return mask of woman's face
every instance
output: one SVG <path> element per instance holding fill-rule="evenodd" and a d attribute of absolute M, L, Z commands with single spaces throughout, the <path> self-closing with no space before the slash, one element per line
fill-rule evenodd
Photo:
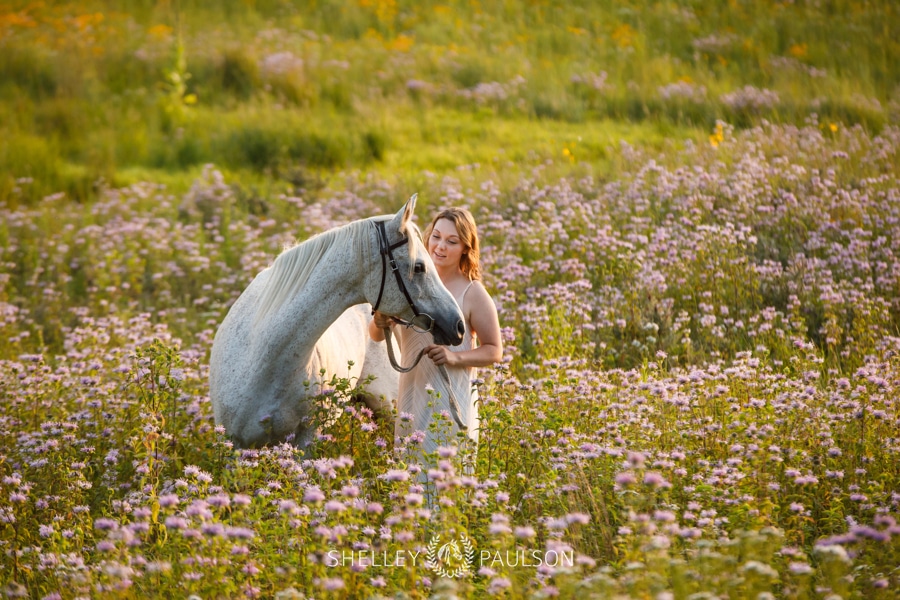
<path fill-rule="evenodd" d="M 428 251 L 434 263 L 439 269 L 449 267 L 458 268 L 464 252 L 464 245 L 453 222 L 442 217 L 435 224 L 428 241 Z"/>

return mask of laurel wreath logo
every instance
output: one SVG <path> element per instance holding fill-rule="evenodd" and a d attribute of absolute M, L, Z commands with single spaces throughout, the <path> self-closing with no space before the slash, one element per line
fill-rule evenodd
<path fill-rule="evenodd" d="M 472 542 L 464 535 L 458 540 L 452 540 L 443 544 L 440 543 L 441 535 L 435 534 L 427 546 L 426 557 L 429 568 L 439 576 L 450 578 L 461 577 L 471 572 L 472 565 L 474 564 L 475 552 Z M 450 569 L 445 567 L 449 563 L 457 564 L 456 568 Z"/>

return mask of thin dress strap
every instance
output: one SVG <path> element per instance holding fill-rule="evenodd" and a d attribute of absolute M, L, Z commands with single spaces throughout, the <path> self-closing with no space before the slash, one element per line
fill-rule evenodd
<path fill-rule="evenodd" d="M 464 306 L 466 296 L 470 288 L 472 287 L 476 280 L 471 280 L 461 295 L 457 300 L 459 306 L 464 315 L 466 328 L 466 334 L 464 337 L 463 347 L 466 347 L 467 339 L 470 347 L 474 347 L 474 343 L 475 337 L 471 331 L 470 324 L 465 316 L 466 312 Z"/>
<path fill-rule="evenodd" d="M 463 307 L 466 295 L 469 290 L 475 282 L 475 280 L 471 280 L 461 295 L 459 303 L 460 309 L 464 308 Z"/>

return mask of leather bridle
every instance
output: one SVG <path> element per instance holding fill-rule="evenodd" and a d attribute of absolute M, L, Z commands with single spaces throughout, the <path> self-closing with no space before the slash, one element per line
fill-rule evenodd
<path fill-rule="evenodd" d="M 409 242 L 409 238 L 405 236 L 393 244 L 389 243 L 384 220 L 375 222 L 378 234 L 380 254 L 382 266 L 382 277 L 378 297 L 372 311 L 373 316 L 378 309 L 384 293 L 387 275 L 387 266 L 388 264 L 395 277 L 398 287 L 405 297 L 414 315 L 412 324 L 395 317 L 397 321 L 408 326 L 413 326 L 422 332 L 429 332 L 434 324 L 434 319 L 429 315 L 419 311 L 411 297 L 400 273 L 398 265 L 393 255 L 393 250 L 401 247 Z"/>

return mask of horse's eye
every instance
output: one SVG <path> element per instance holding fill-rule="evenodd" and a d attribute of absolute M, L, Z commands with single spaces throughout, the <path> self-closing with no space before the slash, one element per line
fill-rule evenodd
<path fill-rule="evenodd" d="M 424 263 L 420 262 L 417 262 L 414 266 L 414 273 L 419 274 L 421 274 L 425 272 L 425 267 Z"/>

